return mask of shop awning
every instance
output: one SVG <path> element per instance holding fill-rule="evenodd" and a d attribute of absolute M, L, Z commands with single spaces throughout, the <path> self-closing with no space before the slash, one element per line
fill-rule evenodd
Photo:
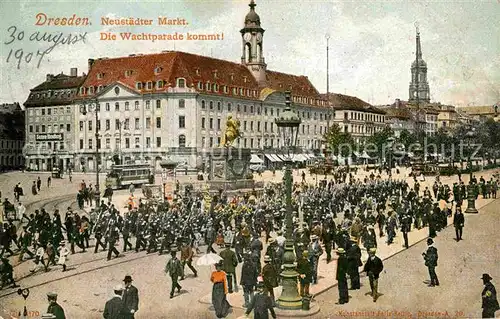
<path fill-rule="evenodd" d="M 253 164 L 260 164 L 264 163 L 264 161 L 256 155 L 255 154 L 251 154 L 251 156 L 250 163 Z"/>
<path fill-rule="evenodd" d="M 282 160 L 274 154 L 264 154 L 265 157 L 272 162 L 281 162 Z"/>

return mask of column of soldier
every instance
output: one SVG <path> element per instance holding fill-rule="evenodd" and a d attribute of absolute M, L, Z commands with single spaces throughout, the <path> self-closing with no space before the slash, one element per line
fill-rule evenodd
<path fill-rule="evenodd" d="M 59 212 L 55 211 L 52 217 L 43 209 L 30 215 L 19 237 L 12 230 L 12 221 L 5 225 L 2 237 L 3 252 L 14 254 L 10 248 L 11 242 L 18 246 L 20 260 L 27 255 L 35 259 L 34 273 L 41 266 L 48 271 L 50 265 L 56 265 L 57 256 L 65 257 L 67 249 L 62 236 L 65 232 L 71 253 L 75 253 L 75 245 L 83 251 L 88 248 L 91 233 L 95 239 L 94 254 L 101 248 L 108 251 L 107 258 L 121 256 L 116 247 L 121 233 L 123 242 L 123 252 L 129 250 L 165 253 L 185 241 L 197 249 L 203 239 L 208 245 L 207 251 L 213 251 L 212 244 L 217 243 L 222 247 L 229 239 L 241 261 L 245 251 L 251 252 L 251 235 L 266 231 L 266 242 L 271 236 L 271 232 L 283 228 L 285 217 L 283 189 L 279 187 L 268 187 L 260 199 L 254 194 L 246 194 L 229 201 L 226 195 L 221 192 L 209 202 L 203 194 L 188 192 L 172 205 L 165 203 L 139 203 L 138 209 L 131 209 L 122 216 L 112 204 L 101 203 L 100 210 L 92 210 L 89 217 L 82 216 L 68 208 L 63 226 Z M 428 225 L 431 238 L 446 225 L 447 211 L 441 211 L 435 202 L 433 207 L 430 191 L 426 189 L 423 197 L 419 196 L 420 187 L 417 181 L 412 189 L 404 181 L 371 179 L 364 182 L 354 181 L 351 174 L 348 183 L 335 184 L 333 180 L 316 187 L 303 184 L 294 186 L 294 212 L 298 211 L 299 203 L 303 203 L 302 207 L 304 227 L 296 227 L 294 235 L 296 255 L 301 257 L 311 242 L 311 234 L 316 236 L 324 243 L 328 263 L 331 259 L 331 251 L 336 246 L 348 250 L 353 236 L 359 244 L 360 239 L 367 250 L 377 247 L 374 226 L 378 225 L 379 236 L 383 236 L 385 227 L 388 245 L 392 243 L 399 223 L 407 247 L 407 234 L 413 226 L 419 229 Z M 275 240 L 267 256 L 277 268 L 281 269 L 280 257 L 284 249 Z M 12 271 L 7 258 L 3 258 L 2 274 L 7 278 L 2 283 L 13 282 Z M 441 184 L 435 193 L 435 198 L 450 201 L 450 188 Z M 465 196 L 465 188 L 455 185 L 453 189 L 455 201 L 460 203 Z M 317 252 L 308 256 L 315 273 L 317 268 Z M 295 218 L 296 226 L 300 226 L 297 212 Z M 136 238 L 133 246 L 130 240 L 132 236 Z M 260 262 L 260 256 L 255 255 L 254 260 Z M 61 266 L 66 270 L 64 257 Z M 385 213 L 389 200 L 389 212 Z M 343 215 L 343 220 L 339 220 L 339 215 Z M 341 178 L 345 180 L 345 174 Z"/>

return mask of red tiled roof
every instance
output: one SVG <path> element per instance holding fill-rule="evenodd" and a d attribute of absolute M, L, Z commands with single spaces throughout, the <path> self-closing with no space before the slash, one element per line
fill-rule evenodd
<path fill-rule="evenodd" d="M 99 86 L 104 87 L 113 83 L 119 82 L 140 93 L 163 92 L 169 87 L 176 87 L 176 78 L 186 78 L 186 86 L 207 94 L 224 95 L 233 96 L 233 87 L 238 90 L 238 97 L 240 88 L 254 92 L 250 97 L 246 94 L 241 98 L 257 99 L 261 88 L 247 67 L 241 64 L 219 59 L 184 52 L 172 51 L 167 51 L 160 53 L 141 55 L 133 55 L 125 57 L 95 59 L 86 80 L 83 84 L 85 88 L 94 87 L 94 93 Z M 292 75 L 268 70 L 266 75 L 268 83 L 267 87 L 280 91 L 292 90 L 292 95 L 321 99 L 321 96 L 306 76 Z M 218 91 L 214 92 L 213 88 L 209 91 L 205 90 L 205 83 L 218 84 Z M 158 80 L 164 80 L 164 87 L 158 89 L 155 85 Z M 148 90 L 145 84 L 149 81 L 153 82 L 153 90 Z M 141 82 L 144 87 L 140 90 L 136 89 L 136 82 Z M 204 85 L 202 91 L 198 87 L 199 81 Z M 131 76 L 126 76 L 126 71 L 132 71 Z M 227 93 L 224 92 L 223 86 L 227 86 Z M 159 67 L 158 73 L 154 71 Z"/>
<path fill-rule="evenodd" d="M 364 112 L 368 112 L 380 114 L 386 114 L 383 110 L 379 109 L 364 101 L 356 97 L 347 95 L 333 93 L 329 93 L 328 96 L 330 102 L 334 109 L 341 110 L 351 110 Z M 327 98 L 327 94 L 323 94 L 322 97 Z"/>

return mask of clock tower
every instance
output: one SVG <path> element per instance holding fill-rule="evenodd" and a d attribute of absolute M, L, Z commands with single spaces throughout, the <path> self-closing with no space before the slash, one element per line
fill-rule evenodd
<path fill-rule="evenodd" d="M 255 4 L 254 0 L 251 0 L 249 6 L 251 11 L 246 15 L 244 28 L 240 30 L 242 37 L 242 52 L 241 63 L 245 65 L 250 71 L 259 84 L 259 86 L 266 86 L 266 66 L 263 54 L 263 35 L 265 30 L 260 27 L 260 18 L 255 11 Z"/>

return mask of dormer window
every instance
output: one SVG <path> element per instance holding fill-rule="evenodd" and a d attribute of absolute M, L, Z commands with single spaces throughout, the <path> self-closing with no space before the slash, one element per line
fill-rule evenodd
<path fill-rule="evenodd" d="M 98 88 L 98 92 L 101 92 L 103 90 L 103 86 L 101 85 L 99 85 Z"/>
<path fill-rule="evenodd" d="M 153 86 L 152 82 L 150 81 L 148 82 L 147 83 L 147 88 L 148 90 L 152 90 Z"/>
<path fill-rule="evenodd" d="M 195 70 L 197 76 L 200 76 L 200 70 L 201 69 L 197 68 Z"/>
<path fill-rule="evenodd" d="M 198 82 L 198 90 L 203 90 L 203 86 L 202 82 Z"/>
<path fill-rule="evenodd" d="M 80 87 L 80 95 L 84 95 L 85 93 L 85 88 L 84 87 Z"/>
<path fill-rule="evenodd" d="M 215 82 L 213 85 L 213 88 L 212 88 L 214 92 L 218 92 L 218 86 Z"/>
<path fill-rule="evenodd" d="M 154 71 L 155 74 L 159 74 L 163 69 L 162 68 L 158 66 L 158 67 L 155 68 Z"/>
<path fill-rule="evenodd" d="M 98 73 L 97 75 L 97 79 L 102 79 L 104 77 L 104 73 Z"/>
<path fill-rule="evenodd" d="M 157 88 L 163 88 L 164 84 L 163 80 L 159 80 L 158 82 L 157 80 Z"/>
<path fill-rule="evenodd" d="M 243 88 L 239 88 L 239 92 L 240 96 L 243 96 Z"/>
<path fill-rule="evenodd" d="M 223 87 L 223 91 L 226 95 L 227 94 L 229 93 L 229 89 L 228 86 L 224 85 Z"/>
<path fill-rule="evenodd" d="M 181 88 L 185 88 L 185 80 L 184 78 L 180 78 L 178 79 L 177 80 L 177 87 Z"/>
<path fill-rule="evenodd" d="M 217 72 L 219 71 L 215 70 L 213 72 L 214 79 L 217 79 Z"/>
<path fill-rule="evenodd" d="M 243 78 L 244 83 L 247 83 L 247 78 L 245 75 Z"/>
<path fill-rule="evenodd" d="M 211 91 L 211 86 L 209 82 L 207 82 L 205 86 L 206 91 Z"/>
<path fill-rule="evenodd" d="M 128 77 L 132 76 L 133 72 L 132 70 L 126 70 L 125 72 L 125 76 Z"/>
<path fill-rule="evenodd" d="M 232 91 L 233 95 L 237 95 L 237 88 L 235 87 L 233 87 Z"/>
<path fill-rule="evenodd" d="M 140 82 L 136 82 L 136 89 L 141 90 L 143 89 L 143 84 Z"/>
<path fill-rule="evenodd" d="M 94 93 L 94 87 L 92 86 L 90 87 L 89 88 L 89 93 L 92 94 Z"/>

